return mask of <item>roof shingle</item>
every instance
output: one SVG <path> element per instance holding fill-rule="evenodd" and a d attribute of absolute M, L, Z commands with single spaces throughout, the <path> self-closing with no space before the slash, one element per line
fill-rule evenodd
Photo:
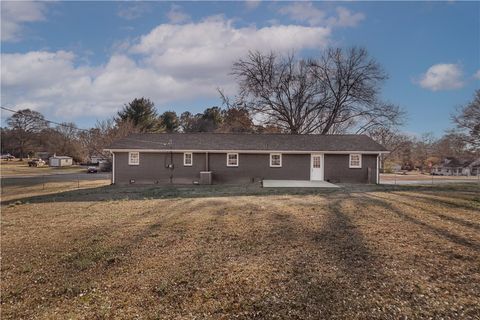
<path fill-rule="evenodd" d="M 376 142 L 366 135 L 313 135 L 270 134 L 226 133 L 159 133 L 155 134 L 151 133 L 143 134 L 133 134 L 112 143 L 106 150 L 116 149 L 181 150 L 216 150 L 283 151 L 353 151 L 384 152 L 388 150 Z"/>

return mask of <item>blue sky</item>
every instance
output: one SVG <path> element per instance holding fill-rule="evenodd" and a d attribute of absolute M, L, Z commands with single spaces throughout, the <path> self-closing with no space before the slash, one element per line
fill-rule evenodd
<path fill-rule="evenodd" d="M 456 107 L 472 99 L 474 90 L 480 87 L 480 2 L 194 2 L 59 2 L 15 3 L 2 1 L 2 105 L 15 108 L 30 107 L 57 121 L 73 121 L 82 127 L 92 126 L 97 121 L 113 116 L 125 103 L 138 96 L 151 97 L 160 113 L 167 110 L 198 112 L 209 106 L 221 104 L 216 89 L 221 88 L 231 95 L 235 93 L 235 81 L 229 74 L 231 63 L 252 49 L 286 52 L 295 49 L 300 56 L 313 57 L 328 46 L 363 46 L 385 69 L 389 76 L 382 93 L 384 99 L 404 107 L 409 115 L 408 123 L 401 129 L 408 133 L 434 132 L 438 136 L 452 126 L 449 116 Z"/>

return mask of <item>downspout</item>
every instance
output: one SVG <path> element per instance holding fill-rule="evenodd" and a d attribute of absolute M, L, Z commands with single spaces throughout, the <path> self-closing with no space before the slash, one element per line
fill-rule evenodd
<path fill-rule="evenodd" d="M 173 163 L 173 154 L 171 140 L 170 142 L 170 166 L 169 164 L 170 172 L 170 184 L 174 183 L 173 182 L 173 172 L 174 168 Z"/>
<path fill-rule="evenodd" d="M 209 169 L 209 156 L 208 152 L 206 152 L 205 165 L 205 171 L 207 171 L 208 173 Z"/>
<path fill-rule="evenodd" d="M 377 155 L 376 171 L 376 184 L 379 184 L 380 180 L 379 182 L 379 173 L 380 175 L 379 170 L 380 169 L 379 166 L 380 154 Z"/>
<path fill-rule="evenodd" d="M 111 184 L 115 184 L 115 153 L 113 152 L 111 152 L 112 156 L 112 171 Z"/>

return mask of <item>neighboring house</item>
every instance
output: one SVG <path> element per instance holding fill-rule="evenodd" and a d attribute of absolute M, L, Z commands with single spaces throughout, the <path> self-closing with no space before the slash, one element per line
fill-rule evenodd
<path fill-rule="evenodd" d="M 105 156 L 101 155 L 93 155 L 89 157 L 89 163 L 94 164 L 98 164 L 102 161 L 108 160 Z"/>
<path fill-rule="evenodd" d="M 462 173 L 463 171 L 463 175 L 470 176 L 480 176 L 480 158 L 476 159 L 476 160 L 469 162 L 469 164 L 464 167 Z"/>
<path fill-rule="evenodd" d="M 51 155 L 51 153 L 44 151 L 40 152 L 35 152 L 34 157 L 34 158 L 41 159 L 45 161 L 48 161 Z"/>
<path fill-rule="evenodd" d="M 459 159 L 454 157 L 448 157 L 443 160 L 441 164 L 433 166 L 431 173 L 434 175 L 451 176 L 468 176 L 473 175 L 475 176 L 480 174 L 480 159 L 475 160 L 475 161 L 463 159 Z"/>
<path fill-rule="evenodd" d="M 56 167 L 70 166 L 73 164 L 73 160 L 72 157 L 66 156 L 59 156 L 55 155 L 49 158 L 49 166 Z"/>
<path fill-rule="evenodd" d="M 159 134 L 133 134 L 115 142 L 106 149 L 113 154 L 112 183 L 119 184 L 137 183 L 148 184 L 161 184 L 172 183 L 176 184 L 209 183 L 219 184 L 224 183 L 249 183 L 266 179 L 273 180 L 323 180 L 331 182 L 364 183 L 378 183 L 378 156 L 389 151 L 365 135 L 302 135 L 268 134 L 212 133 L 161 133 Z"/>

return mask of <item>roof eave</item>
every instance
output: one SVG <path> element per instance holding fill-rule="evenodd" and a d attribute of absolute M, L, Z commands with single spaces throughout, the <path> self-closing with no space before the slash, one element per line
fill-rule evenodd
<path fill-rule="evenodd" d="M 250 154 L 259 153 L 268 153 L 301 154 L 315 153 L 336 154 L 349 154 L 353 153 L 368 154 L 389 154 L 391 151 L 383 150 L 369 150 L 371 151 L 361 150 L 239 150 L 235 149 L 227 150 L 218 150 L 210 149 L 212 150 L 200 149 L 152 149 L 130 148 L 107 148 L 102 150 L 106 152 L 135 152 L 158 153 L 166 153 L 171 152 L 180 153 L 187 152 L 202 153 L 206 152 L 211 153 L 252 153 Z"/>

